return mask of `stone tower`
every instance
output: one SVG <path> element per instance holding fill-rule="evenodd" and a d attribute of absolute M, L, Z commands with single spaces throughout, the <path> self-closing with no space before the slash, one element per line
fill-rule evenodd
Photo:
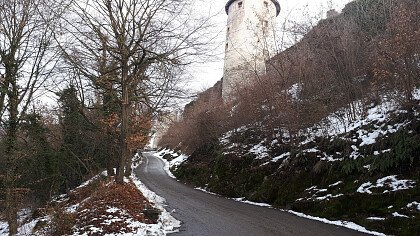
<path fill-rule="evenodd" d="M 270 55 L 270 51 L 274 48 L 274 40 L 275 18 L 280 12 L 280 6 L 278 0 L 229 0 L 225 7 L 226 13 L 228 14 L 227 31 L 225 50 L 224 71 L 222 89 L 222 95 L 224 100 L 230 100 L 236 89 L 249 83 L 251 78 L 264 74 L 266 70 L 265 62 Z"/>

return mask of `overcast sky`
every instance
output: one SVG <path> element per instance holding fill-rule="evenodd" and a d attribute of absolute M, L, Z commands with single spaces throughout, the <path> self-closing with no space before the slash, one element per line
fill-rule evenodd
<path fill-rule="evenodd" d="M 227 16 L 224 10 L 224 6 L 228 0 L 197 0 L 196 6 L 198 12 L 202 12 L 202 14 L 214 15 L 213 19 L 214 29 L 213 29 L 217 36 L 214 43 L 216 48 L 214 51 L 214 56 L 211 57 L 213 62 L 194 64 L 190 70 L 192 79 L 190 83 L 190 88 L 195 91 L 200 91 L 210 87 L 223 77 L 223 72 L 224 43 L 226 27 Z M 276 24 L 281 25 L 286 19 L 293 19 L 293 21 L 303 21 L 304 12 L 308 12 L 309 15 L 325 17 L 325 12 L 329 9 L 333 8 L 340 12 L 345 5 L 352 0 L 279 0 L 281 7 L 281 12 L 277 19 Z"/>

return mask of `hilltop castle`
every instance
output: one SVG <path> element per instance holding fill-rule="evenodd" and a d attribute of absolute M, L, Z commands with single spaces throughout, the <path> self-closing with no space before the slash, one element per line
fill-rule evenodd
<path fill-rule="evenodd" d="M 235 89 L 239 88 L 249 83 L 249 79 L 265 74 L 266 68 L 265 62 L 270 58 L 270 52 L 274 47 L 275 18 L 280 12 L 280 3 L 276 0 L 229 0 L 225 7 L 226 13 L 228 14 L 227 31 L 225 50 L 224 71 L 222 89 L 222 96 L 224 100 L 228 100 L 234 95 Z"/>

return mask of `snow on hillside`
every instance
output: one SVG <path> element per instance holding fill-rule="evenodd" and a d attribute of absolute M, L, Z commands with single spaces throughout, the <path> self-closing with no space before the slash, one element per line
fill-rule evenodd
<path fill-rule="evenodd" d="M 334 219 L 341 219 L 337 212 L 345 205 L 341 201 L 363 202 L 363 198 L 381 207 L 375 208 L 368 214 L 359 206 L 346 210 L 355 216 L 362 217 L 364 221 L 353 218 L 347 218 L 366 226 L 380 229 L 374 224 L 383 221 L 386 226 L 390 222 L 405 220 L 404 222 L 414 221 L 420 209 L 420 205 L 416 197 L 418 186 L 418 178 L 410 172 L 401 172 L 401 168 L 415 168 L 417 155 L 418 129 L 420 97 L 420 89 L 415 89 L 412 95 L 417 102 L 403 108 L 396 99 L 397 96 L 384 96 L 378 104 L 363 104 L 361 100 L 353 104 L 356 112 L 350 116 L 347 108 L 338 110 L 311 127 L 299 131 L 296 139 L 291 142 L 287 129 L 278 129 L 277 136 L 267 138 L 265 128 L 259 123 L 248 125 L 225 133 L 218 140 L 229 165 L 235 165 L 235 161 L 244 156 L 254 158 L 250 167 L 250 178 L 257 179 L 260 172 L 267 176 L 264 181 L 258 182 L 252 190 L 243 194 L 246 198 L 239 196 L 241 200 L 254 199 L 261 201 L 271 198 L 277 199 L 280 204 L 287 204 L 298 211 L 307 212 L 314 215 L 323 214 Z M 301 182 L 291 187 L 290 192 L 278 190 L 279 197 L 264 188 L 276 188 L 276 183 L 286 179 L 282 184 L 288 186 L 286 182 L 296 177 Z M 227 168 L 230 173 L 247 168 L 239 164 L 232 170 Z M 291 212 L 300 216 L 311 218 L 318 218 L 295 212 Z M 206 190 L 212 190 L 213 186 L 209 185 L 211 179 L 207 184 Z M 403 200 L 397 199 L 395 191 Z M 238 188 L 232 187 L 235 191 L 240 192 Z M 217 190 L 224 187 L 217 185 Z M 233 192 L 230 187 L 226 192 Z M 313 175 L 320 179 L 311 178 Z M 398 172 L 396 166 L 401 167 Z"/>
<path fill-rule="evenodd" d="M 404 190 L 408 189 L 413 188 L 416 182 L 412 180 L 398 180 L 396 175 L 391 175 L 393 176 L 389 176 L 381 178 L 376 181 L 376 184 L 373 184 L 370 182 L 365 183 L 360 186 L 357 190 L 357 192 L 362 193 L 372 194 L 372 193 L 371 189 L 378 188 L 387 188 L 382 193 L 393 192 L 400 190 Z"/>
<path fill-rule="evenodd" d="M 350 117 L 346 109 L 342 109 L 330 115 L 317 124 L 309 128 L 299 131 L 299 136 L 305 139 L 299 143 L 303 147 L 312 142 L 318 138 L 339 138 L 345 140 L 354 142 L 353 150 L 348 157 L 352 159 L 356 159 L 363 156 L 359 149 L 363 147 L 375 144 L 377 140 L 390 134 L 395 133 L 408 125 L 410 121 L 406 121 L 390 124 L 388 123 L 393 115 L 407 113 L 407 111 L 401 109 L 397 101 L 390 97 L 384 96 L 381 103 L 376 105 L 371 104 L 369 108 L 365 112 L 361 107 L 362 102 L 355 102 L 356 106 L 356 111 L 355 117 Z M 290 138 L 287 130 L 281 129 L 276 139 L 270 140 L 261 140 L 255 143 L 247 143 L 249 144 L 231 142 L 232 135 L 244 135 L 255 126 L 250 125 L 241 127 L 232 131 L 226 132 L 219 140 L 220 144 L 224 146 L 224 154 L 236 153 L 241 155 L 250 154 L 254 155 L 256 159 L 261 159 L 269 161 L 263 164 L 264 166 L 270 162 L 275 162 L 286 159 L 288 152 L 273 155 L 272 150 L 280 143 L 288 143 Z M 330 162 L 343 161 L 345 157 L 340 152 L 333 155 L 322 152 L 315 147 L 303 150 L 307 153 L 311 152 L 316 154 L 322 160 Z M 420 100 L 420 89 L 413 90 L 413 97 Z M 375 155 L 386 153 L 392 150 L 376 150 Z"/>
<path fill-rule="evenodd" d="M 188 156 L 184 154 L 180 154 L 172 150 L 168 149 L 164 149 L 160 151 L 154 154 L 154 155 L 158 157 L 165 163 L 165 167 L 164 167 L 166 172 L 170 177 L 175 178 L 175 177 L 170 170 L 173 168 L 177 169 L 176 168 L 188 160 L 189 156 Z"/>
<path fill-rule="evenodd" d="M 39 221 L 47 220 L 51 220 L 51 218 L 49 217 L 42 217 L 34 220 L 30 219 L 32 212 L 30 209 L 22 209 L 22 210 L 18 212 L 18 221 L 20 225 L 17 236 L 20 236 L 33 235 L 32 232 L 33 229 Z M 1 221 L 0 219 L 0 235 L 8 235 L 9 231 L 8 230 L 8 225 L 6 221 Z"/>

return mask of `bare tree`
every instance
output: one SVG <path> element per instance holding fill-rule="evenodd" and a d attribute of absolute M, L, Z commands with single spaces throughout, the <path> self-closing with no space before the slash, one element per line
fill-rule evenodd
<path fill-rule="evenodd" d="M 170 98 L 179 95 L 182 90 L 178 86 L 184 66 L 192 62 L 192 56 L 202 55 L 203 42 L 207 21 L 200 18 L 194 18 L 189 11 L 190 1 L 168 0 L 149 1 L 145 0 L 118 1 L 104 0 L 95 0 L 91 1 L 74 1 L 71 8 L 64 35 L 57 35 L 57 41 L 61 42 L 61 47 L 69 64 L 80 71 L 91 82 L 96 83 L 106 77 L 109 83 L 108 88 L 115 92 L 120 107 L 118 114 L 120 133 L 120 158 L 116 181 L 122 184 L 124 174 L 129 174 L 129 152 L 128 141 L 133 133 L 130 129 L 133 122 L 133 115 L 143 116 L 154 112 L 168 105 Z M 62 43 L 64 36 L 66 43 Z"/>
<path fill-rule="evenodd" d="M 52 46 L 52 25 L 57 22 L 58 17 L 48 10 L 52 8 L 59 9 L 60 4 L 56 1 L 14 0 L 0 1 L 0 70 L 1 74 L 0 89 L 0 104 L 1 126 L 5 131 L 4 143 L 5 148 L 4 153 L 5 162 L 7 166 L 7 170 L 4 179 L 5 185 L 7 218 L 9 225 L 9 234 L 13 235 L 17 233 L 17 219 L 18 199 L 22 192 L 15 184 L 19 177 L 16 171 L 18 160 L 23 157 L 21 152 L 17 151 L 18 132 L 21 122 L 36 94 L 46 83 L 50 76 L 57 62 L 57 53 L 51 50 Z"/>
<path fill-rule="evenodd" d="M 419 43 L 420 37 L 420 22 L 419 18 L 420 14 L 420 3 L 417 1 L 398 1 L 392 8 L 390 20 L 385 35 L 378 39 L 378 45 L 374 48 L 373 61 L 375 84 L 378 87 L 384 87 L 393 93 L 396 89 L 402 92 L 404 100 L 408 102 L 413 102 L 413 89 L 419 85 L 420 71 L 420 47 Z"/>

